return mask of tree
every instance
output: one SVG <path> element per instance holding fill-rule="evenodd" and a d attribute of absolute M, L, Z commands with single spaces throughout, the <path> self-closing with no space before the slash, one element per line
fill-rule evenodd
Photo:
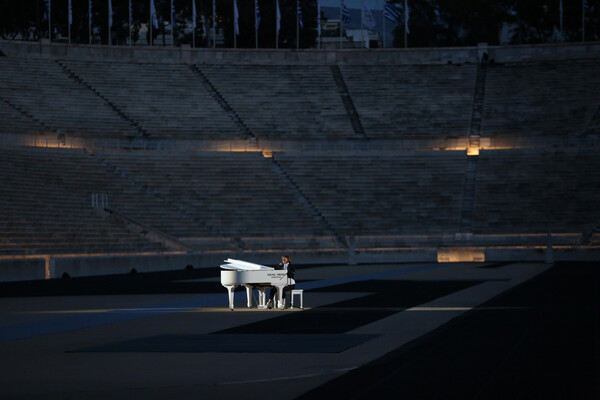
<path fill-rule="evenodd" d="M 516 0 L 481 0 L 474 2 L 467 0 L 409 0 L 409 25 L 410 33 L 408 37 L 408 44 L 412 47 L 445 46 L 473 46 L 480 42 L 486 42 L 492 44 L 500 44 L 500 32 L 504 23 L 511 20 L 511 5 Z M 394 32 L 394 47 L 404 47 L 404 21 L 400 21 Z M 402 1 L 399 8 L 404 13 Z"/>

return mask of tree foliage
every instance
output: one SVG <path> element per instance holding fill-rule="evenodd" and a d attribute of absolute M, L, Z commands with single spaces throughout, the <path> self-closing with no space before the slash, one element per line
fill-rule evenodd
<path fill-rule="evenodd" d="M 554 42 L 559 41 L 582 41 L 582 25 L 585 17 L 585 40 L 600 40 L 600 0 L 588 0 L 585 16 L 583 14 L 583 1 L 563 1 L 563 27 L 560 31 L 560 0 L 480 0 L 475 2 L 468 0 L 409 0 L 409 27 L 408 44 L 412 47 L 443 46 L 473 46 L 481 42 L 496 45 L 502 43 L 521 44 Z M 404 41 L 404 23 L 400 20 L 394 31 L 394 45 L 402 48 Z M 398 1 L 397 7 L 403 12 L 404 1 Z"/>

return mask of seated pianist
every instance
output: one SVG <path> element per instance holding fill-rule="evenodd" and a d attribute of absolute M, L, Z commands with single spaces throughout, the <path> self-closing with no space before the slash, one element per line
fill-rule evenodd
<path fill-rule="evenodd" d="M 281 259 L 281 263 L 274 269 L 279 270 L 283 270 L 287 271 L 287 284 L 283 289 L 282 300 L 281 304 L 278 304 L 278 308 L 285 308 L 286 293 L 289 292 L 295 288 L 295 268 L 291 262 L 291 258 L 287 255 L 283 255 Z M 277 288 L 273 287 L 271 289 L 267 306 L 269 309 L 273 308 L 274 303 L 274 299 L 277 293 Z"/>

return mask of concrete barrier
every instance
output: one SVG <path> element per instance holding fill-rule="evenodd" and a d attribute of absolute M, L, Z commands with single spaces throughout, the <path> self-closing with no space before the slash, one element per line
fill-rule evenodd
<path fill-rule="evenodd" d="M 44 259 L 41 257 L 39 258 L 4 259 L 0 259 L 0 281 L 4 282 L 30 280 L 41 280 L 46 278 L 46 264 Z"/>
<path fill-rule="evenodd" d="M 489 46 L 484 44 L 470 47 L 411 48 L 323 50 L 319 49 L 245 49 L 205 48 L 149 46 L 114 46 L 50 43 L 46 40 L 31 42 L 2 40 L 0 44 L 0 52 L 12 57 L 36 57 L 87 60 L 96 61 L 100 60 L 165 63 L 230 64 L 303 65 L 398 65 L 421 64 L 447 64 L 480 63 L 482 51 L 487 51 L 490 57 L 500 63 L 512 62 L 600 57 L 600 42 L 529 45 Z"/>
<path fill-rule="evenodd" d="M 119 274 L 129 274 L 134 270 L 139 273 L 175 270 L 182 270 L 189 266 L 196 268 L 214 268 L 217 277 L 220 264 L 227 258 L 235 258 L 270 266 L 278 265 L 283 251 L 256 251 L 254 252 L 223 252 L 188 254 L 130 255 L 105 256 L 49 257 L 48 270 L 44 257 L 5 259 L 0 259 L 0 282 L 32 280 L 60 278 L 64 276 L 77 277 Z M 363 250 L 355 252 L 351 261 L 349 251 L 335 250 L 295 251 L 286 251 L 295 264 L 302 265 L 395 263 L 478 262 L 547 262 L 547 247 L 492 247 L 438 248 L 434 247 L 420 248 Z M 600 261 L 600 247 L 568 247 L 560 246 L 552 248 L 554 262 L 567 261 Z"/>

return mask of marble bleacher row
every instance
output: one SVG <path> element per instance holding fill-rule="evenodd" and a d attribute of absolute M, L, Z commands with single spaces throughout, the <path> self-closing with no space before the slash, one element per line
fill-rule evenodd
<path fill-rule="evenodd" d="M 63 61 L 71 70 L 95 88 L 127 115 L 139 124 L 151 137 L 166 138 L 201 139 L 233 139 L 243 137 L 230 118 L 204 88 L 198 76 L 185 64 L 170 64 L 95 62 L 73 61 Z"/>
<path fill-rule="evenodd" d="M 186 64 L 165 64 L 66 60 L 60 61 L 127 116 L 129 121 L 123 118 L 99 96 L 70 77 L 56 61 L 44 59 L 1 57 L 0 66 L 0 133 L 37 133 L 45 127 L 71 136 L 92 137 L 133 137 L 141 135 L 131 120 L 154 138 L 210 139 L 235 139 L 246 137 L 201 83 L 203 79 Z M 371 66 L 341 65 L 340 70 L 359 116 L 366 135 L 370 138 L 394 139 L 420 137 L 454 137 L 467 135 L 471 119 L 476 70 L 475 64 L 457 65 Z M 356 138 L 329 66 L 197 65 L 219 93 L 257 137 L 277 140 L 343 140 Z M 596 73 L 600 60 L 573 60 L 529 62 L 487 66 L 481 136 L 552 136 L 584 133 L 598 111 L 600 101 L 596 95 L 600 89 L 600 79 Z"/>
<path fill-rule="evenodd" d="M 434 136 L 461 137 L 468 135 L 471 118 L 476 71 L 476 66 L 471 64 L 438 66 L 430 65 L 406 66 L 339 66 L 368 138 L 390 138 Z"/>
<path fill-rule="evenodd" d="M 0 95 L 0 123 L 4 132 L 7 132 L 19 134 L 38 134 L 42 133 L 44 129 L 42 125 L 34 123 L 30 118 L 24 115 L 13 107 L 9 106 L 6 102 L 1 99 L 5 97 L 4 95 Z"/>
<path fill-rule="evenodd" d="M 458 232 L 458 228 L 467 158 L 465 152 L 414 152 L 396 155 L 326 155 L 312 156 L 276 155 L 277 160 L 308 197 L 340 234 L 348 236 L 378 234 L 433 234 Z"/>
<path fill-rule="evenodd" d="M 573 232 L 588 232 L 595 227 L 600 226 L 600 191 L 600 160 L 597 151 L 543 152 L 528 150 L 518 150 L 504 151 L 480 151 L 473 214 L 473 233 L 543 233 L 549 231 L 556 233 Z"/>
<path fill-rule="evenodd" d="M 158 152 L 141 155 L 133 153 L 109 153 L 102 155 L 107 161 L 123 170 L 144 184 L 171 199 L 195 216 L 199 217 L 206 225 L 228 237 L 279 236 L 326 236 L 327 234 L 320 225 L 317 217 L 311 214 L 277 173 L 270 159 L 264 159 L 261 153 L 211 153 L 207 152 L 175 154 Z M 185 234 L 168 230 L 185 241 L 198 235 Z"/>
<path fill-rule="evenodd" d="M 332 75 L 329 66 L 264 66 L 242 65 L 198 65 L 199 68 L 257 136 L 268 139 L 297 140 L 348 139 L 354 137 L 351 124 Z"/>
<path fill-rule="evenodd" d="M 595 113 L 600 112 L 600 73 L 600 59 L 544 62 L 532 62 L 501 65 L 490 65 L 487 70 L 482 122 L 482 136 L 512 136 L 516 137 L 539 136 L 559 136 L 585 133 Z M 594 131 L 586 133 L 600 134 L 600 127 L 595 127 Z"/>
<path fill-rule="evenodd" d="M 60 66 L 55 61 L 40 59 L 25 59 L 0 57 L 0 98 L 6 100 L 39 121 L 46 124 L 48 128 L 70 136 L 95 137 L 138 136 L 137 130 L 105 104 L 103 100 L 86 88 L 68 77 Z M 11 111 L 2 106 L 3 117 L 0 121 L 0 132 L 5 133 L 16 133 L 11 128 L 17 116 L 15 111 Z M 24 124 L 25 119 L 20 115 L 18 131 L 41 131 L 39 122 L 31 121 L 29 130 Z"/>
<path fill-rule="evenodd" d="M 0 148 L 0 254 L 126 252 L 163 251 L 165 248 L 125 229 L 121 225 L 112 223 L 91 208 L 90 193 L 112 178 L 99 170 L 97 165 L 81 151 L 63 151 L 29 148 Z M 127 190 L 125 183 L 117 180 L 111 184 L 115 187 L 120 186 L 120 190 Z"/>
<path fill-rule="evenodd" d="M 0 251 L 4 254 L 86 252 L 161 251 L 165 248 L 129 231 L 92 210 L 89 199 L 92 192 L 108 194 L 111 209 L 189 244 L 199 250 L 236 248 L 229 238 L 238 238 L 250 248 L 263 248 L 268 241 L 273 248 L 291 248 L 313 242 L 315 247 L 336 247 L 334 241 L 315 215 L 298 197 L 268 159 L 257 153 L 210 153 L 130 152 L 89 155 L 80 150 L 0 147 Z M 467 158 L 463 151 L 409 152 L 395 155 L 365 154 L 344 155 L 274 154 L 277 162 L 339 235 L 453 235 L 459 228 Z M 600 162 L 593 151 L 566 152 L 511 151 L 482 151 L 479 157 L 473 213 L 473 233 L 491 234 L 588 232 L 598 225 L 600 197 L 596 188 L 600 185 Z"/>

